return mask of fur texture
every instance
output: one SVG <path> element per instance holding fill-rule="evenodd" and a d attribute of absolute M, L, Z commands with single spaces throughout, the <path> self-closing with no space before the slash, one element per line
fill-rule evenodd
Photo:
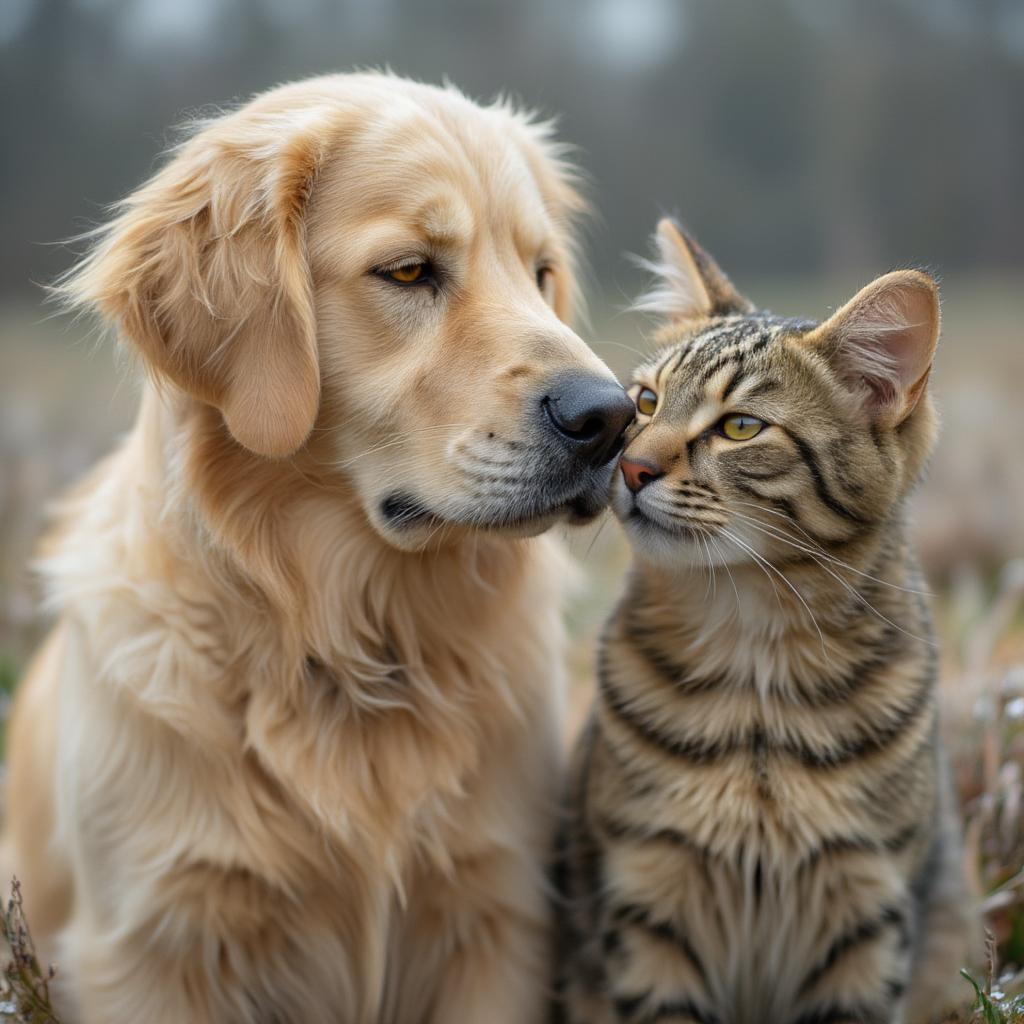
<path fill-rule="evenodd" d="M 558 752 L 562 644 L 559 604 L 564 562 L 546 527 L 602 503 L 610 474 L 545 450 L 537 397 L 545 379 L 569 372 L 612 375 L 566 325 L 575 289 L 570 224 L 581 205 L 548 130 L 502 105 L 483 110 L 459 94 L 382 75 L 341 75 L 285 86 L 197 129 L 153 179 L 125 201 L 59 290 L 68 303 L 103 314 L 147 369 L 138 422 L 125 441 L 65 502 L 41 564 L 57 625 L 22 685 L 12 722 L 5 871 L 18 873 L 41 952 L 60 966 L 60 1005 L 69 1022 L 521 1022 L 536 1018 L 545 995 L 549 924 L 539 865 L 548 843 Z M 425 287 L 402 287 L 388 269 L 415 260 L 432 269 Z"/>
<path fill-rule="evenodd" d="M 597 705 L 576 754 L 561 861 L 562 892 L 568 903 L 559 1013 L 572 1024 L 636 1024 L 666 1020 L 708 1024 L 915 1024 L 941 1018 L 976 929 L 962 875 L 957 825 L 937 733 L 936 660 L 927 602 L 903 526 L 904 504 L 934 440 L 935 416 L 925 385 L 938 334 L 937 289 L 929 277 L 910 270 L 881 277 L 822 325 L 757 313 L 697 246 L 668 222 L 660 227 L 662 256 L 675 264 L 666 287 L 689 275 L 682 297 L 668 305 L 660 352 L 635 372 L 634 389 L 656 397 L 629 436 L 612 501 L 636 551 L 627 590 L 603 637 Z"/>

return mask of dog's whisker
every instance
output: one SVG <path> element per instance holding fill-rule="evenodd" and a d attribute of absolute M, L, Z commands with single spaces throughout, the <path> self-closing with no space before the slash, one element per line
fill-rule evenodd
<path fill-rule="evenodd" d="M 389 448 L 401 445 L 411 439 L 415 439 L 438 432 L 446 432 L 462 427 L 469 426 L 466 424 L 448 424 L 444 425 L 435 425 L 403 432 L 398 435 L 391 435 L 389 439 L 377 444 L 372 447 L 349 458 L 333 463 L 334 468 L 341 470 L 347 468 L 359 460 L 378 453 Z"/>

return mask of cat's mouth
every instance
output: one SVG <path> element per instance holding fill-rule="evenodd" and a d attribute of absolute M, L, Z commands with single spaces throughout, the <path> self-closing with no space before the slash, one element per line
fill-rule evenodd
<path fill-rule="evenodd" d="M 655 532 L 683 541 L 687 540 L 694 541 L 701 537 L 708 537 L 714 532 L 704 525 L 682 520 L 674 516 L 668 522 L 663 515 L 647 513 L 636 504 L 632 508 L 623 521 L 625 525 L 644 531 Z"/>
<path fill-rule="evenodd" d="M 663 488 L 656 482 L 638 492 L 633 492 L 620 481 L 612 488 L 611 507 L 637 549 L 659 562 L 691 564 L 705 564 L 719 548 L 718 539 L 723 525 L 721 510 L 703 506 L 695 508 L 692 499 L 684 503 L 676 499 L 671 490 Z"/>
<path fill-rule="evenodd" d="M 696 522 L 691 514 L 693 505 L 685 507 L 675 500 L 671 492 L 662 488 L 658 482 L 635 492 L 630 490 L 619 478 L 612 489 L 610 504 L 613 512 L 622 524 L 628 529 L 632 527 L 644 531 L 659 531 L 665 535 L 682 539 L 697 537 L 698 533 L 711 534 L 710 524 Z"/>

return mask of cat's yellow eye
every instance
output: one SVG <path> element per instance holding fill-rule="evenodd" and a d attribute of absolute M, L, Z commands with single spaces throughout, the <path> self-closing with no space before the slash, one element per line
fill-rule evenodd
<path fill-rule="evenodd" d="M 635 403 L 639 412 L 643 415 L 653 415 L 657 407 L 658 401 L 656 393 L 652 390 L 648 388 L 642 388 L 638 394 Z"/>
<path fill-rule="evenodd" d="M 765 426 L 764 422 L 754 417 L 743 414 L 738 414 L 725 417 L 721 422 L 720 427 L 723 436 L 735 441 L 744 441 L 755 437 Z"/>
<path fill-rule="evenodd" d="M 423 278 L 427 269 L 425 263 L 413 263 L 391 269 L 385 272 L 385 275 L 395 281 L 402 284 L 411 284 L 415 283 Z"/>

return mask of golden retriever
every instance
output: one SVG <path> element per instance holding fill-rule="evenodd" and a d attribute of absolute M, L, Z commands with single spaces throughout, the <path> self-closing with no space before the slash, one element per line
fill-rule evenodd
<path fill-rule="evenodd" d="M 458 93 L 379 74 L 329 76 L 279 88 L 199 128 L 162 170 L 128 199 L 58 290 L 74 306 L 100 311 L 147 368 L 138 421 L 123 443 L 67 501 L 41 565 L 58 622 L 22 686 L 11 727 L 7 866 L 22 878 L 29 921 L 59 970 L 61 1007 L 71 1021 L 144 1024 L 211 1022 L 408 1022 L 520 1024 L 541 1019 L 548 965 L 544 864 L 557 785 L 564 564 L 554 541 L 539 535 L 558 520 L 592 516 L 604 503 L 614 455 L 634 408 L 605 366 L 565 324 L 575 292 L 570 224 L 581 203 L 549 130 L 504 105 L 481 109 Z"/>

